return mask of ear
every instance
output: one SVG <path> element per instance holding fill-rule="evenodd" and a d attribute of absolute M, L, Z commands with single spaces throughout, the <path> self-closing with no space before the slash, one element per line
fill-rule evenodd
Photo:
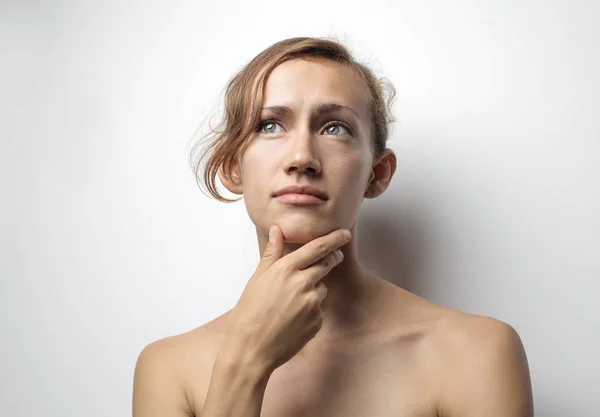
<path fill-rule="evenodd" d="M 365 198 L 373 199 L 384 193 L 388 187 L 395 172 L 397 160 L 395 154 L 391 149 L 387 148 L 379 158 L 371 170 L 369 179 L 365 194 Z"/>
<path fill-rule="evenodd" d="M 225 172 L 223 164 L 220 166 L 217 173 L 220 180 L 223 185 L 231 192 L 239 195 L 243 194 L 243 189 L 240 170 L 237 161 L 232 161 L 231 168 L 230 172 Z"/>

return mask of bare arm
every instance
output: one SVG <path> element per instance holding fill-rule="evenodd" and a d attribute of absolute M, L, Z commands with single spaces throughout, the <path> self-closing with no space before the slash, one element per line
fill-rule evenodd
<path fill-rule="evenodd" d="M 160 340 L 150 344 L 143 349 L 139 356 L 136 364 L 134 376 L 132 409 L 133 417 L 192 417 L 183 388 L 180 384 L 180 378 L 177 377 L 173 360 L 169 355 L 168 340 Z"/>
<path fill-rule="evenodd" d="M 215 362 L 203 410 L 200 417 L 259 417 L 260 415 L 266 387 L 272 371 L 269 365 L 256 360 L 243 346 L 225 344 L 223 349 L 219 353 Z"/>

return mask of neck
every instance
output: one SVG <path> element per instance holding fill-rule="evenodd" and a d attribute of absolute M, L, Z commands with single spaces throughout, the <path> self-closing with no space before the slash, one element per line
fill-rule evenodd
<path fill-rule="evenodd" d="M 335 340 L 356 333 L 364 327 L 368 318 L 367 306 L 372 306 L 378 283 L 376 277 L 364 269 L 358 260 L 356 232 L 356 222 L 350 229 L 352 238 L 350 242 L 340 248 L 344 255 L 343 261 L 332 269 L 321 281 L 327 286 L 327 295 L 321 306 L 324 321 L 321 329 L 315 338 L 319 340 Z M 284 247 L 284 256 L 302 247 L 304 244 L 285 242 Z M 260 253 L 263 253 L 268 241 L 268 236 L 261 233 L 257 230 Z"/>

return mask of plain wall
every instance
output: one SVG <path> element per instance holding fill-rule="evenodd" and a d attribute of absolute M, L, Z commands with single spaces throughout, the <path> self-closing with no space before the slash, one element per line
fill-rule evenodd
<path fill-rule="evenodd" d="M 130 416 L 134 365 L 142 348 L 152 341 L 198 327 L 233 307 L 259 260 L 256 236 L 242 200 L 229 206 L 209 199 L 198 188 L 188 161 L 188 145 L 197 128 L 218 109 L 223 88 L 231 76 L 260 51 L 279 40 L 294 36 L 339 36 L 366 63 L 397 87 L 396 122 L 388 145 L 399 156 L 396 174 L 388 191 L 377 200 L 365 200 L 360 215 L 358 239 L 364 264 L 381 276 L 435 302 L 454 308 L 503 320 L 518 330 L 528 354 L 537 416 L 600 416 L 600 305 L 600 257 L 597 240 L 600 233 L 599 9 L 597 1 L 400 1 L 215 2 L 173 1 L 156 2 L 2 2 L 0 6 L 1 241 L 0 284 L 0 416 Z"/>

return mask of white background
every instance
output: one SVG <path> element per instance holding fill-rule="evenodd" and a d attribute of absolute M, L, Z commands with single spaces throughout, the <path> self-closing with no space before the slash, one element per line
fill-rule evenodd
<path fill-rule="evenodd" d="M 397 1 L 216 2 L 172 1 L 4 2 L 0 5 L 0 161 L 1 209 L 0 318 L 0 416 L 130 416 L 133 370 L 139 353 L 149 342 L 198 327 L 234 306 L 259 258 L 255 233 L 242 201 L 229 205 L 210 200 L 197 187 L 187 159 L 189 140 L 208 116 L 218 109 L 222 91 L 230 77 L 261 50 L 288 36 L 336 36 L 347 42 L 356 55 L 397 87 L 396 123 L 388 146 L 398 154 L 398 168 L 390 188 L 380 199 L 364 201 L 359 221 L 359 245 L 365 265 L 385 278 L 446 306 L 507 321 L 520 333 L 529 359 L 537 416 L 600 416 L 600 307 L 598 302 L 600 213 L 600 81 L 600 5 L 591 1 Z"/>

